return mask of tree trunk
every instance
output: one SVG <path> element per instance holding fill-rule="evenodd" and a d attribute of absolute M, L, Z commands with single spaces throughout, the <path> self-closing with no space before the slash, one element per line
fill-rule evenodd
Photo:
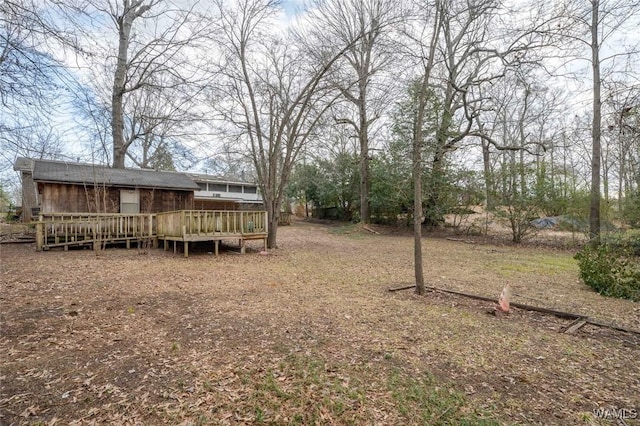
<path fill-rule="evenodd" d="M 592 141 L 591 176 L 591 195 L 590 200 L 589 233 L 590 243 L 596 247 L 600 242 L 601 226 L 600 208 L 601 194 L 600 185 L 601 153 L 601 90 L 600 71 L 599 48 L 598 34 L 599 24 L 599 0 L 592 0 L 591 42 L 592 58 L 593 84 L 593 108 Z"/>
<path fill-rule="evenodd" d="M 488 211 L 493 211 L 495 207 L 494 192 L 494 185 L 493 174 L 491 169 L 490 158 L 490 154 L 489 143 L 482 139 L 483 170 L 485 183 L 485 198 L 486 202 L 485 209 Z"/>
<path fill-rule="evenodd" d="M 623 144 L 625 143 L 621 141 L 620 144 L 621 147 L 620 162 L 618 174 L 619 177 L 618 182 L 618 211 L 623 212 L 624 208 L 623 203 L 623 199 L 628 195 L 625 191 L 624 183 L 626 180 L 626 171 L 625 167 L 626 157 L 626 148 Z M 618 139 L 621 140 L 622 139 L 621 135 L 618 135 Z"/>
<path fill-rule="evenodd" d="M 420 104 L 419 109 L 416 127 L 414 131 L 413 152 L 413 171 L 414 193 L 414 267 L 416 287 L 416 293 L 421 295 L 425 293 L 422 256 L 422 216 L 423 212 L 422 205 L 422 129 L 422 119 L 424 107 Z"/>
<path fill-rule="evenodd" d="M 427 187 L 427 196 L 426 205 L 424 211 L 424 224 L 428 226 L 437 226 L 444 221 L 441 210 L 441 201 L 442 185 L 444 181 L 444 152 L 441 152 L 437 147 L 437 151 L 434 155 L 432 162 L 431 173 L 429 177 L 429 181 Z M 423 160 L 420 158 L 421 164 Z"/>
<path fill-rule="evenodd" d="M 124 121 L 123 100 L 125 88 L 130 33 L 132 21 L 126 11 L 123 16 L 119 17 L 118 23 L 119 37 L 118 53 L 112 91 L 111 119 L 113 146 L 113 168 L 125 169 L 125 158 L 126 150 L 124 136 Z"/>
<path fill-rule="evenodd" d="M 359 121 L 358 134 L 360 146 L 360 223 L 367 224 L 371 222 L 370 213 L 370 200 L 369 151 L 369 141 L 368 137 L 369 121 L 367 111 L 367 87 L 370 76 L 370 69 L 369 52 L 364 52 L 361 58 L 361 66 L 358 71 L 359 77 L 359 94 L 358 103 Z"/>
<path fill-rule="evenodd" d="M 443 184 L 445 179 L 444 162 L 452 119 L 451 111 L 453 103 L 453 88 L 449 84 L 445 98 L 444 110 L 439 128 L 436 132 L 436 143 L 435 152 L 433 156 L 431 173 L 427 187 L 427 199 L 424 214 L 424 224 L 430 226 L 436 226 L 444 222 L 441 205 L 441 199 Z"/>
<path fill-rule="evenodd" d="M 367 127 L 365 124 L 364 131 L 362 125 L 360 128 L 360 201 L 360 221 L 365 224 L 370 223 L 370 207 L 369 198 L 370 188 L 368 142 Z"/>
<path fill-rule="evenodd" d="M 268 221 L 269 226 L 267 238 L 267 248 L 272 249 L 277 248 L 277 241 L 278 217 L 273 216 L 269 216 Z"/>
<path fill-rule="evenodd" d="M 277 234 L 279 215 L 279 206 L 277 206 L 277 203 L 268 196 L 265 196 L 264 203 L 266 208 L 267 214 L 268 229 L 267 240 L 267 248 L 272 249 L 277 248 Z"/>
<path fill-rule="evenodd" d="M 519 178 L 519 182 L 521 197 L 526 197 L 527 195 L 526 173 L 525 172 L 524 151 L 520 149 L 519 154 L 519 163 L 518 168 Z"/>

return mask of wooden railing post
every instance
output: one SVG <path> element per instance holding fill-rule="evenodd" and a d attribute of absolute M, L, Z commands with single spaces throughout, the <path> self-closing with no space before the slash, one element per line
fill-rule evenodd
<path fill-rule="evenodd" d="M 39 214 L 39 219 L 37 224 L 36 225 L 36 247 L 37 251 L 41 251 L 43 250 L 44 242 L 44 231 L 43 216 Z"/>
<path fill-rule="evenodd" d="M 157 233 L 154 237 L 153 226 L 153 214 L 149 214 L 148 217 L 148 237 L 151 245 L 154 249 L 158 247 L 158 244 Z"/>
<path fill-rule="evenodd" d="M 91 228 L 92 228 L 92 234 L 93 250 L 95 251 L 99 250 L 98 249 L 96 241 L 96 237 L 98 234 L 97 229 L 98 225 L 98 221 L 96 217 L 93 221 Z M 88 222 L 91 223 L 91 221 Z"/>

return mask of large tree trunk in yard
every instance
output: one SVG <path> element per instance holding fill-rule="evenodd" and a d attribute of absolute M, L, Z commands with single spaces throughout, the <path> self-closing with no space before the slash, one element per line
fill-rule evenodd
<path fill-rule="evenodd" d="M 277 248 L 277 233 L 279 217 L 279 205 L 271 200 L 265 198 L 265 202 L 264 202 L 267 213 L 268 232 L 267 237 L 267 248 L 272 249 Z"/>
<path fill-rule="evenodd" d="M 131 32 L 134 21 L 152 8 L 157 2 L 153 1 L 145 5 L 143 0 L 125 0 L 122 5 L 123 9 L 121 15 L 116 15 L 112 16 L 116 23 L 118 30 L 119 37 L 118 44 L 118 51 L 112 89 L 111 121 L 113 145 L 113 168 L 118 168 L 123 169 L 125 166 L 125 157 L 128 147 L 124 137 L 124 113 L 123 102 L 124 96 L 127 90 L 126 84 L 127 80 L 127 71 L 130 65 L 128 62 L 128 52 L 131 39 Z"/>
<path fill-rule="evenodd" d="M 360 221 L 365 224 L 370 223 L 370 213 L 369 196 L 370 190 L 369 167 L 368 141 L 367 130 L 363 130 L 365 134 L 361 135 L 360 168 Z"/>
<path fill-rule="evenodd" d="M 277 248 L 277 241 L 278 217 L 273 217 L 269 214 L 268 222 L 268 226 L 269 226 L 268 230 L 267 241 L 267 248 L 272 249 Z"/>
<path fill-rule="evenodd" d="M 126 13 L 118 19 L 119 38 L 118 53 L 112 91 L 111 120 L 113 145 L 113 168 L 125 169 L 125 156 L 126 152 L 124 136 L 124 122 L 123 101 L 125 86 L 127 67 L 130 33 L 133 21 L 128 13 Z"/>
<path fill-rule="evenodd" d="M 126 151 L 124 147 L 124 132 L 122 98 L 122 94 L 116 95 L 115 92 L 112 101 L 112 128 L 113 150 L 113 161 L 112 168 L 123 169 L 125 168 L 125 159 Z"/>
<path fill-rule="evenodd" d="M 413 162 L 414 199 L 414 268 L 416 287 L 416 293 L 421 295 L 425 293 L 422 254 L 422 174 L 422 164 L 421 153 L 422 147 L 421 134 L 414 139 Z"/>
<path fill-rule="evenodd" d="M 599 26 L 599 0 L 592 0 L 591 42 L 592 58 L 593 84 L 593 116 L 592 131 L 591 188 L 589 225 L 590 223 L 589 233 L 590 243 L 597 246 L 600 242 L 601 222 L 600 212 L 601 190 L 600 192 L 601 152 L 601 92 L 600 69 L 598 32 Z"/>

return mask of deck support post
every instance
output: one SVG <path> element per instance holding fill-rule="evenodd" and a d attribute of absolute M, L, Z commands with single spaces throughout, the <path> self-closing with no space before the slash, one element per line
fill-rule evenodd
<path fill-rule="evenodd" d="M 215 240 L 214 242 L 214 246 L 215 256 L 217 257 L 219 253 L 219 240 Z"/>
<path fill-rule="evenodd" d="M 168 240 L 165 238 L 163 241 L 163 245 L 164 251 L 167 251 L 168 249 Z"/>
<path fill-rule="evenodd" d="M 184 241 L 184 257 L 187 258 L 188 256 L 188 251 L 189 243 L 188 241 Z"/>
<path fill-rule="evenodd" d="M 246 240 L 242 239 L 240 241 L 240 253 L 244 255 L 246 251 L 245 245 L 245 241 Z"/>

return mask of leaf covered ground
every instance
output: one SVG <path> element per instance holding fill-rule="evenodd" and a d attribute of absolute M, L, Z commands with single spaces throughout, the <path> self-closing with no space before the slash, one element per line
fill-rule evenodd
<path fill-rule="evenodd" d="M 121 249 L 36 252 L 31 244 L 2 244 L 0 278 L 0 424 L 7 424 L 381 424 L 611 424 L 596 418 L 593 409 L 626 409 L 629 418 L 640 409 L 640 341 L 636 335 L 588 325 L 573 335 L 557 332 L 570 322 L 549 315 L 515 310 L 511 315 L 491 316 L 492 304 L 440 293 L 415 296 L 412 291 L 388 292 L 388 288 L 413 282 L 412 237 L 300 222 L 279 229 L 279 248 L 265 257 L 254 250 L 243 256 L 227 251 L 217 258 L 204 247 L 185 258 L 155 249 L 146 254 Z M 543 248 L 467 243 L 426 236 L 424 240 L 424 268 L 428 285 L 496 298 L 505 283 L 511 284 L 516 302 L 579 313 L 629 328 L 640 329 L 640 304 L 598 296 L 580 282 L 572 252 Z M 626 424 L 639 424 L 637 420 L 626 418 Z"/>

